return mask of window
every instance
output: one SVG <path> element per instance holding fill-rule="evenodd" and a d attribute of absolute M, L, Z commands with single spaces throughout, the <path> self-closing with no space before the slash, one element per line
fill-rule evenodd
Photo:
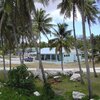
<path fill-rule="evenodd" d="M 70 55 L 71 54 L 68 54 L 64 55 L 64 57 L 69 57 Z"/>

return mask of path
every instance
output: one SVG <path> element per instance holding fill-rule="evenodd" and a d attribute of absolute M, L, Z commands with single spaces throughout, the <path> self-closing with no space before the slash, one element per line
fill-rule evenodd
<path fill-rule="evenodd" d="M 64 71 L 79 71 L 79 69 L 77 68 L 65 68 Z M 50 70 L 55 71 L 53 70 L 57 71 L 61 71 L 61 68 L 44 68 L 44 70 Z M 96 67 L 96 72 L 99 73 L 100 73 L 100 67 L 98 67 L 97 69 Z M 35 71 L 37 69 L 35 68 L 28 68 L 28 70 L 33 71 L 31 70 Z M 86 72 L 86 68 L 82 68 L 83 72 Z M 90 68 L 90 72 L 93 72 L 93 68 Z M 0 70 L 3 70 L 3 67 L 1 67 Z M 6 68 L 6 70 L 9 70 L 9 68 Z"/>

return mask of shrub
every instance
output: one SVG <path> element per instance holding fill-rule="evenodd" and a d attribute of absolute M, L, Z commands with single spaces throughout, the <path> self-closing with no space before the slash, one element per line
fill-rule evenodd
<path fill-rule="evenodd" d="M 8 82 L 7 83 L 9 86 L 19 88 L 23 90 L 23 89 L 30 92 L 30 93 L 34 91 L 35 88 L 34 83 L 34 78 L 33 74 L 29 71 L 26 69 L 28 69 L 26 65 L 22 64 L 24 65 L 21 65 L 17 67 L 15 68 L 17 69 L 12 69 L 12 70 L 8 72 Z"/>
<path fill-rule="evenodd" d="M 51 87 L 52 86 L 48 83 L 47 83 L 45 84 L 44 85 L 44 90 L 43 88 L 44 92 L 44 93 L 42 97 L 43 97 L 43 100 L 45 100 L 46 97 L 46 100 L 53 100 L 53 99 L 55 96 L 55 94 Z"/>

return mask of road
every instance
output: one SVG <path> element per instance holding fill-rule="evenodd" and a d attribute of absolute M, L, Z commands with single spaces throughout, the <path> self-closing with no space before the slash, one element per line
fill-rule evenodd
<path fill-rule="evenodd" d="M 19 58 L 12 58 L 12 64 L 20 64 L 20 62 Z M 64 71 L 79 71 L 79 68 L 64 68 Z M 61 68 L 44 68 L 44 70 L 52 70 L 53 72 L 53 70 L 57 71 L 61 71 Z M 100 73 L 100 67 L 96 67 L 96 72 L 99 73 Z M 32 71 L 33 69 L 33 71 L 37 69 L 35 68 L 29 68 L 27 69 Z M 6 64 L 9 64 L 9 60 L 5 59 L 7 60 L 5 60 Z M 83 72 L 86 72 L 86 68 L 82 68 Z M 0 63 L 3 63 L 3 59 L 0 59 Z M 93 72 L 93 68 L 90 68 L 90 72 Z M 24 62 L 27 63 L 34 63 L 32 62 Z M 3 70 L 3 67 L 1 67 L 0 70 Z M 6 70 L 8 70 L 10 69 L 6 67 Z"/>
<path fill-rule="evenodd" d="M 57 71 L 61 71 L 61 68 L 44 68 L 44 70 L 48 70 Z M 79 71 L 79 69 L 77 68 L 65 68 L 64 71 Z M 100 67 L 97 67 L 96 70 L 97 73 L 100 73 Z M 28 70 L 33 71 L 31 70 L 35 71 L 37 69 L 35 68 L 28 68 Z M 86 72 L 86 68 L 82 68 L 83 72 Z M 93 72 L 93 68 L 90 68 L 90 72 Z M 3 70 L 3 67 L 1 67 L 0 70 Z M 9 70 L 9 68 L 6 68 L 6 70 Z"/>

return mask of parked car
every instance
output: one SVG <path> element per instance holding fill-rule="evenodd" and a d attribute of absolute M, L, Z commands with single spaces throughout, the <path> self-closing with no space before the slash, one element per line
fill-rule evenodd
<path fill-rule="evenodd" d="M 26 57 L 28 58 L 23 59 L 28 62 L 32 62 L 33 60 L 33 58 L 31 57 Z"/>

